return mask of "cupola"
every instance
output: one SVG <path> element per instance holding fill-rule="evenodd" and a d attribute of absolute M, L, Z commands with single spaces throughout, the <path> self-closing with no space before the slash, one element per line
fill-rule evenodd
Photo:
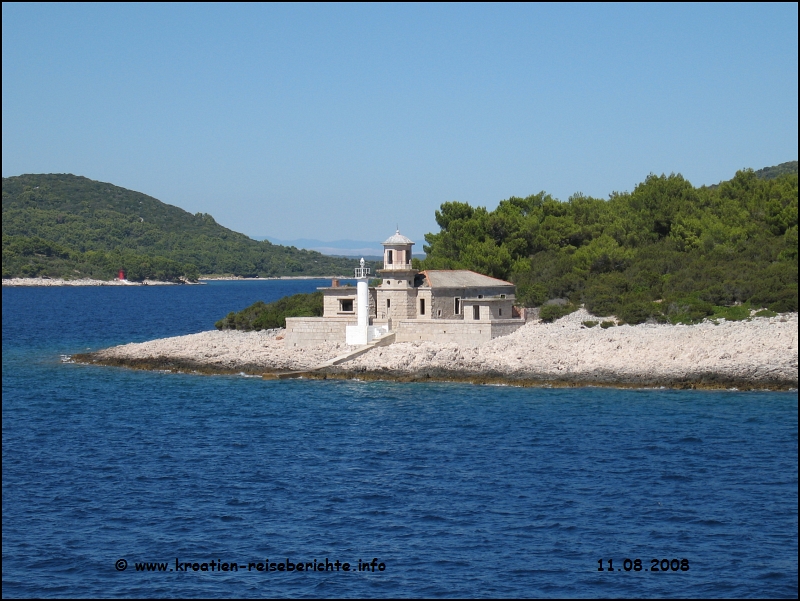
<path fill-rule="evenodd" d="M 408 270 L 412 270 L 412 247 L 415 243 L 398 231 L 382 243 L 384 250 L 384 265 L 383 270 L 387 271 Z"/>

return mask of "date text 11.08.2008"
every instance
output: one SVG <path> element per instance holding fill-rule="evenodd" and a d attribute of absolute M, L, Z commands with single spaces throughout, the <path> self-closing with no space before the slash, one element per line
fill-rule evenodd
<path fill-rule="evenodd" d="M 652 572 L 656 573 L 685 571 L 689 570 L 689 559 L 651 559 L 649 567 L 643 566 L 642 559 L 636 559 L 632 560 L 627 558 L 622 561 L 622 569 L 613 567 L 613 559 L 598 559 L 599 566 L 597 571 L 605 571 L 612 572 L 617 571 Z"/>

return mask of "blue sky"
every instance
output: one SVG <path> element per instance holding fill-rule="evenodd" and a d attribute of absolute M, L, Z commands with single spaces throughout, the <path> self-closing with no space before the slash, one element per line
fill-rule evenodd
<path fill-rule="evenodd" d="M 398 226 L 421 245 L 424 232 L 437 231 L 433 213 L 444 201 L 457 200 L 492 208 L 504 198 L 546 191 L 563 200 L 577 192 L 599 197 L 632 188 L 650 173 L 681 173 L 696 185 L 728 179 L 741 167 L 759 168 L 798 158 L 798 4 L 612 5 L 206 5 L 2 4 L 2 176 L 26 173 L 73 173 L 140 191 L 193 212 L 209 212 L 222 224 L 247 234 L 292 238 L 383 240 Z"/>

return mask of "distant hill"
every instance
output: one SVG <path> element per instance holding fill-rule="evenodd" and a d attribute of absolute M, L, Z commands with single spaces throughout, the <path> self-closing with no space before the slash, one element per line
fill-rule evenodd
<path fill-rule="evenodd" d="M 175 280 L 181 277 L 195 279 L 201 274 L 227 274 L 243 276 L 319 276 L 351 273 L 356 261 L 351 259 L 328 257 L 320 253 L 253 240 L 218 224 L 210 214 L 192 214 L 139 192 L 69 174 L 43 174 L 2 178 L 2 195 L 3 277 L 30 277 L 44 275 L 52 277 L 95 277 L 106 279 L 113 277 L 120 268 L 126 269 L 129 279 L 138 280 L 146 278 Z"/>

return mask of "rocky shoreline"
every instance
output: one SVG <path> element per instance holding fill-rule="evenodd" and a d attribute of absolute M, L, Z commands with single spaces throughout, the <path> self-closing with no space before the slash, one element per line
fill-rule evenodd
<path fill-rule="evenodd" d="M 244 374 L 275 378 L 292 377 L 411 381 L 454 381 L 525 386 L 586 386 L 753 389 L 791 390 L 798 386 L 798 313 L 734 322 L 705 322 L 692 326 L 646 324 L 605 328 L 584 326 L 583 321 L 598 320 L 582 309 L 551 324 L 531 322 L 513 334 L 496 339 L 475 348 L 427 342 L 394 344 L 380 347 L 338 365 L 330 365 L 330 361 L 354 349 L 335 342 L 304 349 L 285 348 L 281 329 L 259 332 L 215 331 L 119 346 L 69 358 L 75 362 L 142 369 L 207 374 Z"/>
<path fill-rule="evenodd" d="M 242 281 L 253 282 L 279 280 L 309 280 L 330 279 L 334 278 L 341 279 L 352 279 L 352 275 L 348 276 L 344 275 L 310 276 L 279 276 L 257 277 L 231 276 L 222 276 L 211 275 L 207 276 L 200 276 L 199 281 Z"/>
<path fill-rule="evenodd" d="M 151 285 L 155 286 L 188 284 L 191 282 L 183 282 L 179 283 L 153 280 L 145 280 L 141 282 L 136 282 L 125 280 L 101 280 L 86 278 L 67 280 L 59 278 L 4 278 L 2 281 L 2 286 L 17 287 L 51 287 L 74 286 L 136 286 Z"/>

